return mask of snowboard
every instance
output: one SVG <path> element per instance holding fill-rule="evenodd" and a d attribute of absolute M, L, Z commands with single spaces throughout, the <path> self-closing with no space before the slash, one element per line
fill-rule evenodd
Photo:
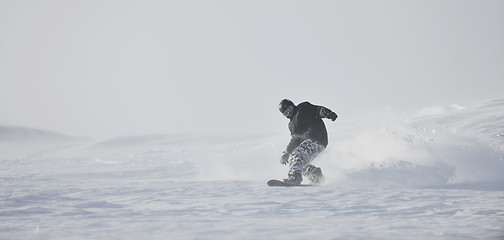
<path fill-rule="evenodd" d="M 299 184 L 299 185 L 287 183 L 286 182 L 274 179 L 267 181 L 267 185 L 271 187 L 302 187 L 311 186 L 315 186 L 317 185 L 307 184 Z"/>

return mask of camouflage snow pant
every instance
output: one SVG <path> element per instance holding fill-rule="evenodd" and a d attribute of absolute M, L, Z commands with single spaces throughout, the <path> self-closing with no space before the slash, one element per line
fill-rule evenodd
<path fill-rule="evenodd" d="M 316 169 L 320 169 L 318 171 L 321 169 L 310 164 L 317 155 L 323 151 L 325 147 L 319 143 L 310 139 L 306 139 L 308 140 L 303 141 L 299 146 L 294 149 L 290 155 L 288 160 L 290 168 L 288 175 L 292 176 L 294 173 L 299 172 L 303 175 L 308 177 L 311 181 L 313 174 Z"/>

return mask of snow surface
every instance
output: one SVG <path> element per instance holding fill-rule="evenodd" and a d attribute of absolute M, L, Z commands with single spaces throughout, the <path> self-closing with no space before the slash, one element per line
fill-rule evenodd
<path fill-rule="evenodd" d="M 504 239 L 504 100 L 493 100 L 469 106 L 457 105 L 427 108 L 410 117 L 385 108 L 363 115 L 361 119 L 349 120 L 342 115 L 335 123 L 327 122 L 331 141 L 326 151 L 313 162 L 321 167 L 327 178 L 326 185 L 309 188 L 273 188 L 265 186 L 268 179 L 285 177 L 288 168 L 279 164 L 279 158 L 289 139 L 286 125 L 284 134 L 237 136 L 223 135 L 156 135 L 123 137 L 99 141 L 73 138 L 51 132 L 8 126 L 0 126 L 0 239 L 303 239 L 309 237 L 320 239 Z"/>

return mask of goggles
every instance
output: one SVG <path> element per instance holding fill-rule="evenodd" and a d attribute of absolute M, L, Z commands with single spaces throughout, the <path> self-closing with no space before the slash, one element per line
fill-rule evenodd
<path fill-rule="evenodd" d="M 290 115 L 294 108 L 292 107 L 294 106 L 288 106 L 290 107 L 287 107 L 287 109 L 281 113 L 286 117 L 288 117 Z"/>

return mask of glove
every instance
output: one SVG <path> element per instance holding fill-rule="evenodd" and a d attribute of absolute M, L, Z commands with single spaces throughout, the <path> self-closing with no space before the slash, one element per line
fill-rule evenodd
<path fill-rule="evenodd" d="M 288 158 L 289 160 L 290 153 L 289 153 L 285 151 L 284 151 L 280 161 L 281 164 L 286 165 L 288 162 Z"/>
<path fill-rule="evenodd" d="M 333 121 L 335 121 L 338 116 L 337 115 L 337 114 L 328 109 L 324 107 L 320 107 L 320 110 L 319 115 L 324 118 L 327 118 Z"/>
<path fill-rule="evenodd" d="M 332 112 L 328 113 L 327 119 L 328 117 L 331 121 L 335 121 L 337 118 L 338 117 L 336 113 Z"/>

